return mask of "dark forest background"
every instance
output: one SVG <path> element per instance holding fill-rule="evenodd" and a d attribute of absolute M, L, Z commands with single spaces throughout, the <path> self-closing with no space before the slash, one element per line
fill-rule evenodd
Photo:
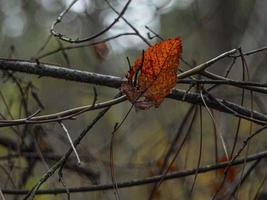
<path fill-rule="evenodd" d="M 111 140 L 114 126 L 123 120 L 131 106 L 129 100 L 114 105 L 87 134 L 76 148 L 81 160 L 79 166 L 74 154 L 68 157 L 61 182 L 56 173 L 43 183 L 40 189 L 50 189 L 63 188 L 63 195 L 37 195 L 34 199 L 67 199 L 69 194 L 71 199 L 140 199 L 226 199 L 255 199 L 266 192 L 266 162 L 263 156 L 250 162 L 245 159 L 235 168 L 229 166 L 227 171 L 215 169 L 199 174 L 197 170 L 187 176 L 164 181 L 159 186 L 155 180 L 152 184 L 143 184 L 133 187 L 85 192 L 68 193 L 68 188 L 89 187 L 93 185 L 115 184 L 111 177 L 111 166 L 115 172 L 116 182 L 140 180 L 162 174 L 164 169 L 171 173 L 198 168 L 208 165 L 216 165 L 220 162 L 245 158 L 265 152 L 267 143 L 264 129 L 259 135 L 256 131 L 265 126 L 264 118 L 267 111 L 266 98 L 267 59 L 266 55 L 267 33 L 267 1 L 260 0 L 132 0 L 123 15 L 139 34 L 121 19 L 111 28 L 96 38 L 80 43 L 69 43 L 51 34 L 50 29 L 60 13 L 70 5 L 71 1 L 65 0 L 0 0 L 0 57 L 4 59 L 26 60 L 35 63 L 48 63 L 70 69 L 75 69 L 123 78 L 129 69 L 127 57 L 132 65 L 137 57 L 148 47 L 140 35 L 152 44 L 159 42 L 159 37 L 155 37 L 155 32 L 164 39 L 180 36 L 183 42 L 183 51 L 179 69 L 186 71 L 235 48 L 236 52 L 220 59 L 209 67 L 208 71 L 238 82 L 234 84 L 227 80 L 222 85 L 218 82 L 198 84 L 192 84 L 192 80 L 215 80 L 200 73 L 186 79 L 175 87 L 186 95 L 188 91 L 198 94 L 199 102 L 195 104 L 182 98 L 178 101 L 167 97 L 160 107 L 138 112 L 133 109 L 113 138 L 113 164 L 110 165 L 111 155 Z M 47 171 L 69 149 L 70 144 L 62 126 L 57 122 L 2 126 L 5 120 L 11 120 L 28 117 L 40 109 L 39 115 L 55 113 L 72 108 L 91 104 L 97 96 L 97 103 L 108 101 L 118 93 L 119 89 L 98 85 L 78 82 L 18 72 L 1 68 L 6 64 L 0 65 L 0 199 L 23 199 L 28 191 L 23 191 L 33 187 Z M 79 0 L 69 10 L 54 30 L 74 40 L 89 37 L 109 26 L 118 15 L 104 0 Z M 200 93 L 201 87 L 205 88 L 214 98 L 223 99 L 241 106 L 247 110 L 246 118 L 225 108 L 220 110 L 202 103 Z M 73 141 L 96 118 L 99 109 L 79 115 L 75 120 L 62 120 Z M 127 1 L 109 0 L 118 12 L 123 9 Z M 255 123 L 253 109 L 263 115 L 263 121 Z M 246 88 L 252 83 L 265 91 L 256 91 Z M 225 150 L 230 154 L 229 158 L 225 158 Z M 256 132 L 255 138 L 247 139 Z M 19 190 L 25 192 L 18 195 Z M 242 152 L 237 154 L 243 148 Z"/>

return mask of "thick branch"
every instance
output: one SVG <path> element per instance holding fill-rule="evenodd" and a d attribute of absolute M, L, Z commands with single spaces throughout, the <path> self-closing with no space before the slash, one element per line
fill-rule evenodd
<path fill-rule="evenodd" d="M 9 70 L 17 72 L 22 72 L 24 73 L 37 75 L 39 76 L 52 77 L 60 79 L 68 80 L 72 81 L 88 83 L 105 86 L 117 88 L 120 87 L 121 83 L 121 78 L 113 76 L 105 75 L 89 72 L 71 69 L 61 67 L 49 64 L 39 63 L 22 60 L 2 59 L 0 59 L 0 70 Z"/>
<path fill-rule="evenodd" d="M 0 70 L 7 70 L 16 71 L 43 76 L 51 77 L 73 81 L 89 83 L 116 88 L 120 87 L 122 80 L 122 78 L 94 73 L 60 67 L 52 65 L 46 64 L 37 63 L 28 61 L 18 60 L 0 59 Z M 267 120 L 267 116 L 262 114 L 255 111 L 251 112 L 250 110 L 238 105 L 231 102 L 220 99 L 214 98 L 210 98 L 206 96 L 205 99 L 207 106 L 222 112 L 230 113 L 241 117 L 255 122 L 262 125 L 266 124 Z M 202 99 L 199 94 L 195 93 L 187 93 L 181 90 L 173 90 L 171 94 L 167 98 L 177 99 L 175 100 L 184 101 L 190 103 L 203 105 Z M 31 120 L 27 120 L 27 123 L 31 123 Z M 5 125 L 3 124 L 0 126 L 5 126 L 9 123 L 5 123 Z"/>
<path fill-rule="evenodd" d="M 209 96 L 203 96 L 206 104 L 208 107 L 222 112 L 233 114 L 240 117 L 254 122 L 261 125 L 265 125 L 267 122 L 267 116 L 263 114 L 256 111 L 252 111 L 244 107 L 226 100 L 220 99 L 214 97 L 212 98 Z M 203 102 L 200 95 L 197 93 L 190 92 L 186 93 L 185 92 L 181 90 L 175 89 L 176 90 L 172 90 L 171 94 L 168 97 L 172 99 L 177 99 L 175 100 L 183 101 L 194 104 L 203 105 Z"/>

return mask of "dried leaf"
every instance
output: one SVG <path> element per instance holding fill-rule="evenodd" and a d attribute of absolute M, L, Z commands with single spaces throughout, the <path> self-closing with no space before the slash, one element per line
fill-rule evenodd
<path fill-rule="evenodd" d="M 234 167 L 229 167 L 227 173 L 226 180 L 231 183 L 232 183 L 236 180 L 238 173 L 238 172 L 237 168 L 233 166 Z M 217 170 L 218 174 L 220 174 L 222 176 L 226 175 L 225 174 L 225 168 L 222 168 Z M 227 159 L 224 155 L 223 157 L 219 159 L 219 162 L 223 162 L 231 160 L 232 159 Z"/>
<path fill-rule="evenodd" d="M 176 85 L 178 67 L 179 65 L 179 60 L 182 49 L 182 44 L 181 40 L 178 36 L 177 38 L 165 40 L 147 49 L 142 55 L 137 58 L 133 67 L 128 73 L 127 77 L 127 81 L 122 84 L 121 89 L 124 94 L 126 94 L 130 102 L 134 104 L 136 109 L 140 109 L 144 110 L 149 108 L 153 106 L 157 107 L 161 104 L 165 97 L 169 94 L 171 89 Z"/>
<path fill-rule="evenodd" d="M 213 183 L 211 188 L 212 190 L 212 192 L 218 192 L 217 196 L 219 200 L 220 199 L 225 199 L 225 194 L 226 194 L 229 187 L 231 188 L 236 181 L 237 180 L 239 171 L 237 167 L 235 166 L 230 166 L 227 171 L 227 174 L 225 178 L 225 170 L 226 168 L 217 169 L 216 172 L 217 176 L 218 176 L 214 183 Z M 230 161 L 231 159 L 230 157 L 229 159 L 225 156 L 222 157 L 218 159 L 219 164 L 221 162 Z M 224 177 L 225 179 L 223 186 L 222 184 L 221 186 L 222 180 Z"/>
<path fill-rule="evenodd" d="M 106 57 L 109 51 L 109 49 L 106 43 L 104 42 L 100 42 L 102 43 L 95 44 L 93 47 L 96 55 L 99 60 L 104 60 Z"/>

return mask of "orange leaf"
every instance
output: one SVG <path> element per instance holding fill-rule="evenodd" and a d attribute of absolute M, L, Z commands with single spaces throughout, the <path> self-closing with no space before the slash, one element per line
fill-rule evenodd
<path fill-rule="evenodd" d="M 130 102 L 131 102 L 135 105 L 136 109 L 147 109 L 153 106 L 157 107 L 161 104 L 165 97 L 169 94 L 171 89 L 176 85 L 177 75 L 178 68 L 180 55 L 182 50 L 182 44 L 181 40 L 178 36 L 177 38 L 165 40 L 147 49 L 142 55 L 137 58 L 133 67 L 128 73 L 127 78 L 128 80 L 122 84 L 121 89 L 124 94 L 126 94 Z M 137 76 L 140 71 L 140 74 L 137 78 Z M 136 80 L 138 82 L 135 84 Z"/>

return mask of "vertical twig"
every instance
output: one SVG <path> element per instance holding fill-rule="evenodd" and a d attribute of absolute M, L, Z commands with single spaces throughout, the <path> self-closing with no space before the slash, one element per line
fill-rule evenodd
<path fill-rule="evenodd" d="M 1 187 L 0 189 L 0 196 L 2 200 L 6 200 L 3 193 Z"/>
<path fill-rule="evenodd" d="M 78 164 L 82 163 L 81 162 L 78 154 L 74 145 L 70 136 L 69 132 L 63 123 L 63 122 L 60 121 L 59 123 L 62 128 L 66 134 L 71 146 L 71 148 L 72 148 L 75 155 L 77 159 Z"/>
<path fill-rule="evenodd" d="M 199 149 L 199 153 L 197 165 L 196 171 L 193 182 L 190 192 L 190 197 L 192 194 L 197 180 L 198 174 L 198 170 L 200 166 L 202 154 L 203 138 L 203 128 L 202 113 L 202 108 L 203 107 L 199 106 L 199 113 L 200 121 L 199 119 L 200 123 L 200 138 Z"/>

